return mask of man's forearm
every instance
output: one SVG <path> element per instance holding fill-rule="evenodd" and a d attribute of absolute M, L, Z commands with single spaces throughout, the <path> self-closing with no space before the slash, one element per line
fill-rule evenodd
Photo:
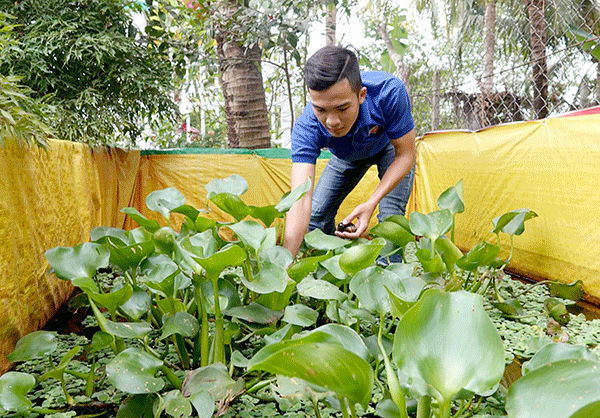
<path fill-rule="evenodd" d="M 286 215 L 283 246 L 289 250 L 292 254 L 295 257 L 301 245 L 309 225 L 310 217 L 310 207 L 306 207 L 306 203 L 303 198 L 299 201 L 290 209 Z"/>
<path fill-rule="evenodd" d="M 414 163 L 414 156 L 410 155 L 401 155 L 396 158 L 388 168 L 377 187 L 368 200 L 371 203 L 375 206 L 381 201 L 381 199 L 397 186 L 400 182 L 410 171 Z"/>

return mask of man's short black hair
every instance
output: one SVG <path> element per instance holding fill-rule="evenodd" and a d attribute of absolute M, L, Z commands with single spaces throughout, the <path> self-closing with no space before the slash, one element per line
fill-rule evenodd
<path fill-rule="evenodd" d="M 352 90 L 358 94 L 362 86 L 358 61 L 356 54 L 350 50 L 340 46 L 329 45 L 320 49 L 308 59 L 305 65 L 305 80 L 308 88 L 317 91 L 323 91 L 345 78 L 349 81 Z"/>

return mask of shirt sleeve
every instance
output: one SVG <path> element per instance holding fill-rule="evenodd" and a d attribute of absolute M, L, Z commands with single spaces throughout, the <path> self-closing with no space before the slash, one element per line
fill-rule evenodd
<path fill-rule="evenodd" d="M 296 162 L 316 164 L 316 161 L 320 154 L 321 146 L 321 135 L 319 123 L 312 110 L 312 105 L 308 104 L 303 113 L 298 119 L 295 124 L 292 132 L 291 143 L 291 154 L 292 162 Z"/>
<path fill-rule="evenodd" d="M 389 85 L 385 92 L 381 97 L 381 101 L 384 113 L 388 118 L 388 123 L 387 134 L 389 139 L 392 140 L 399 138 L 414 129 L 414 124 L 409 97 L 405 87 L 401 80 L 394 77 L 389 80 Z"/>

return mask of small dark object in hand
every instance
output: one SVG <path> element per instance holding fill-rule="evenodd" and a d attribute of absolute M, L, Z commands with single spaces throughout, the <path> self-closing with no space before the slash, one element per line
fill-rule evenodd
<path fill-rule="evenodd" d="M 337 230 L 340 232 L 346 232 L 353 233 L 357 231 L 357 230 L 356 226 L 352 223 L 345 224 L 342 222 L 340 222 L 337 227 Z"/>

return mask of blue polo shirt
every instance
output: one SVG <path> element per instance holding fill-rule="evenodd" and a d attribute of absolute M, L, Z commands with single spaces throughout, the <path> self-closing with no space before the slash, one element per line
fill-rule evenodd
<path fill-rule="evenodd" d="M 292 162 L 310 163 L 315 164 L 322 148 L 328 148 L 336 157 L 349 161 L 357 161 L 373 156 L 384 149 L 390 141 L 399 138 L 412 130 L 414 126 L 409 99 L 404 85 L 400 79 L 386 72 L 372 71 L 360 73 L 363 86 L 367 88 L 366 98 L 360 108 L 358 118 L 353 128 L 346 136 L 337 138 L 332 136 L 318 120 L 310 103 L 305 108 L 303 113 L 294 125 L 291 142 L 291 150 Z"/>

